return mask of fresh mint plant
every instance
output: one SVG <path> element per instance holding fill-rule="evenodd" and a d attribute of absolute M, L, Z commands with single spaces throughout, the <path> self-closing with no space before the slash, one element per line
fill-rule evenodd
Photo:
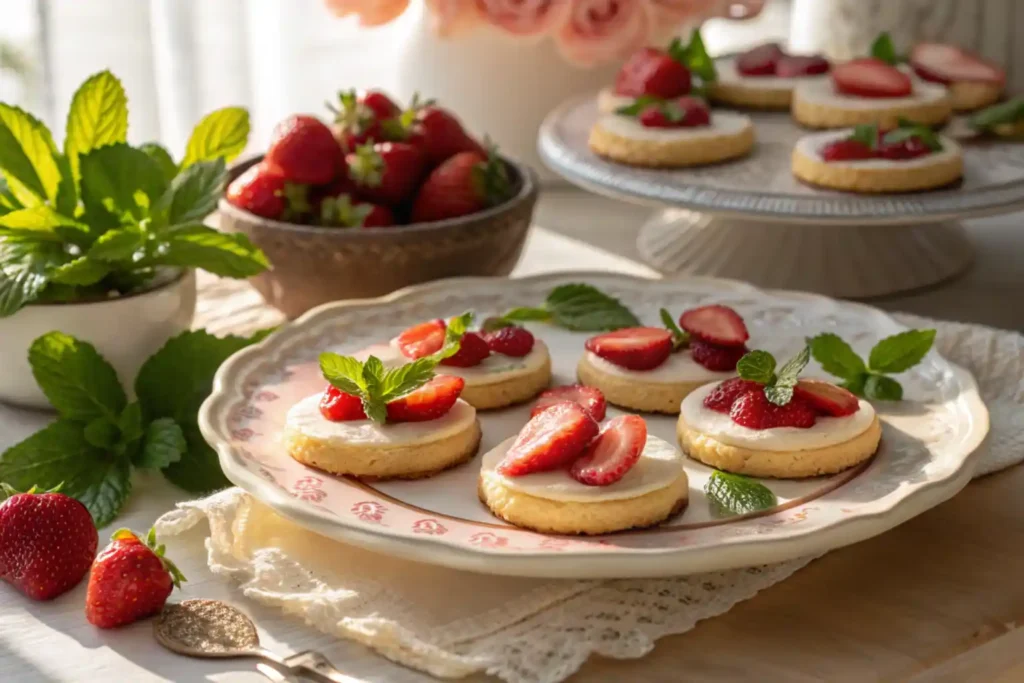
<path fill-rule="evenodd" d="M 766 486 L 757 481 L 741 475 L 715 470 L 711 475 L 705 485 L 704 490 L 714 512 L 720 516 L 748 514 L 776 507 L 778 503 L 776 495 Z"/>
<path fill-rule="evenodd" d="M 784 406 L 791 401 L 799 375 L 809 362 L 811 350 L 805 346 L 802 350 L 776 371 L 776 361 L 772 354 L 762 350 L 751 351 L 743 356 L 737 363 L 737 373 L 741 378 L 757 382 L 765 386 L 764 391 L 766 398 L 775 405 Z"/>
<path fill-rule="evenodd" d="M 492 322 L 502 321 L 512 323 L 531 321 L 547 322 L 574 331 L 607 331 L 638 326 L 641 322 L 627 307 L 613 297 L 588 284 L 575 283 L 558 286 L 552 289 L 540 307 L 520 307 L 512 309 Z"/>
<path fill-rule="evenodd" d="M 57 421 L 0 454 L 0 481 L 23 491 L 33 486 L 48 489 L 62 484 L 62 492 L 83 502 L 100 528 L 114 520 L 130 495 L 132 468 L 161 471 L 168 480 L 191 493 L 204 493 L 229 485 L 220 468 L 216 453 L 200 435 L 197 419 L 200 404 L 211 392 L 214 372 L 228 356 L 267 335 L 266 331 L 247 338 L 230 336 L 219 339 L 203 331 L 190 331 L 173 338 L 143 365 L 135 382 L 136 401 L 129 401 L 113 367 L 88 343 L 55 331 L 36 339 L 30 347 L 29 359 L 36 381 L 58 414 Z"/>
<path fill-rule="evenodd" d="M 17 107 L 0 103 L 0 171 L 4 182 L 0 190 L 0 317 L 9 316 L 35 301 L 82 301 L 146 289 L 161 267 L 200 268 L 224 277 L 249 277 L 269 267 L 265 255 L 242 234 L 225 234 L 204 225 L 201 221 L 214 210 L 226 180 L 226 163 L 239 154 L 248 142 L 249 118 L 246 110 L 233 107 L 217 110 L 204 117 L 192 132 L 180 163 L 163 147 L 153 142 L 136 147 L 127 144 L 128 101 L 119 80 L 106 70 L 87 79 L 72 97 L 62 150 L 58 148 L 50 131 L 37 119 Z"/>
<path fill-rule="evenodd" d="M 904 372 L 920 362 L 931 348 L 935 337 L 935 329 L 910 330 L 880 340 L 871 350 L 867 363 L 857 354 L 847 342 L 834 333 L 823 333 L 807 340 L 812 354 L 826 372 L 842 379 L 841 385 L 856 395 L 877 400 L 902 400 L 903 391 L 901 384 L 888 375 Z"/>

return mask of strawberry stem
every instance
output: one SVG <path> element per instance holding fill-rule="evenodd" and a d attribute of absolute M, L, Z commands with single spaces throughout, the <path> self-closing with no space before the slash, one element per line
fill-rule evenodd
<path fill-rule="evenodd" d="M 349 163 L 349 169 L 351 178 L 360 185 L 371 187 L 377 187 L 383 182 L 384 161 L 380 154 L 374 149 L 372 144 L 368 143 L 358 147 L 353 158 Z"/>

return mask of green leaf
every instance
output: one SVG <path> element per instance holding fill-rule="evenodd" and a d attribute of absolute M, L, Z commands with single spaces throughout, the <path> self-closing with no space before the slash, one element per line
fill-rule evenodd
<path fill-rule="evenodd" d="M 79 244 L 88 231 L 89 227 L 73 219 L 58 213 L 46 205 L 37 205 L 32 207 L 15 210 L 0 217 L 0 237 L 10 237 L 29 238 L 33 240 L 60 242 L 66 240 Z"/>
<path fill-rule="evenodd" d="M 825 371 L 835 376 L 849 380 L 854 379 L 866 372 L 866 366 L 864 362 L 848 343 L 834 333 L 823 333 L 807 340 L 812 355 Z"/>
<path fill-rule="evenodd" d="M 128 120 L 127 98 L 121 82 L 109 71 L 102 71 L 88 78 L 74 94 L 67 117 L 64 147 L 75 180 L 81 179 L 80 160 L 83 155 L 103 146 L 125 142 L 127 138 Z"/>
<path fill-rule="evenodd" d="M 224 233 L 200 224 L 174 227 L 162 235 L 163 243 L 152 260 L 156 264 L 202 269 L 222 277 L 243 278 L 258 274 L 267 269 L 269 263 L 261 250 L 254 246 L 243 233 Z"/>
<path fill-rule="evenodd" d="M 67 419 L 88 422 L 100 416 L 116 422 L 128 401 L 114 369 L 96 350 L 92 345 L 59 332 L 51 332 L 36 339 L 29 348 L 29 361 L 36 381 L 51 404 L 61 416 Z"/>
<path fill-rule="evenodd" d="M 699 77 L 706 83 L 715 81 L 717 77 L 714 61 L 709 55 L 704 44 L 699 28 L 694 28 L 690 40 L 683 54 L 683 62 L 691 73 Z"/>
<path fill-rule="evenodd" d="M 385 370 L 380 381 L 381 400 L 386 403 L 406 395 L 426 384 L 436 375 L 434 371 L 438 363 L 429 358 L 422 358 L 402 366 Z"/>
<path fill-rule="evenodd" d="M 328 382 L 343 392 L 355 395 L 360 395 L 365 392 L 366 386 L 363 377 L 363 363 L 354 358 L 330 352 L 322 352 L 319 357 L 319 362 L 322 374 Z"/>
<path fill-rule="evenodd" d="M 174 484 L 192 493 L 203 493 L 226 487 L 229 483 L 220 468 L 216 452 L 206 444 L 198 428 L 197 418 L 200 405 L 210 395 L 215 371 L 228 357 L 250 344 L 252 339 L 233 336 L 219 338 L 201 330 L 183 333 L 171 339 L 155 354 L 146 361 L 136 377 L 135 390 L 142 407 L 144 421 L 150 422 L 160 418 L 172 418 L 181 428 L 189 448 L 181 459 L 164 470 L 164 475 Z"/>
<path fill-rule="evenodd" d="M 129 443 L 141 438 L 143 434 L 142 413 L 141 406 L 138 401 L 133 401 L 127 405 L 121 414 L 118 420 L 118 426 L 120 433 L 122 442 Z"/>
<path fill-rule="evenodd" d="M 88 443 L 81 423 L 60 419 L 4 452 L 0 457 L 0 479 L 16 488 L 26 490 L 36 485 L 42 488 L 51 488 L 62 483 L 61 492 L 82 502 L 89 511 L 98 527 L 106 526 L 117 516 L 131 492 L 130 463 Z"/>
<path fill-rule="evenodd" d="M 862 143 L 873 149 L 877 148 L 878 138 L 878 126 L 875 124 L 863 124 L 855 127 L 853 132 L 849 139 Z"/>
<path fill-rule="evenodd" d="M 776 405 L 783 406 L 787 405 L 792 400 L 794 393 L 794 385 L 782 385 L 773 383 L 765 386 L 764 391 L 765 397 L 772 403 Z"/>
<path fill-rule="evenodd" d="M 777 373 L 776 384 L 783 386 L 795 386 L 800 372 L 802 372 L 810 360 L 810 348 L 806 345 L 801 351 L 783 365 Z"/>
<path fill-rule="evenodd" d="M 737 373 L 741 378 L 765 384 L 773 383 L 775 378 L 776 361 L 770 353 L 762 350 L 754 350 L 744 355 L 737 363 Z"/>
<path fill-rule="evenodd" d="M 174 463 L 179 462 L 187 452 L 188 446 L 182 429 L 170 418 L 160 418 L 150 423 L 146 429 L 144 443 L 135 460 L 135 465 L 141 468 L 162 470 Z"/>
<path fill-rule="evenodd" d="M 873 42 L 869 51 L 870 56 L 874 57 L 881 60 L 890 65 L 896 65 L 902 61 L 896 50 L 889 32 L 882 32 Z"/>
<path fill-rule="evenodd" d="M 199 161 L 210 161 L 218 159 L 229 162 L 239 155 L 247 143 L 250 130 L 249 112 L 245 109 L 238 107 L 227 107 L 210 113 L 199 122 L 191 134 L 182 163 L 183 169 Z"/>
<path fill-rule="evenodd" d="M 363 384 L 366 388 L 365 395 L 371 398 L 381 398 L 383 393 L 382 384 L 381 384 L 384 372 L 384 367 L 382 361 L 375 356 L 371 355 L 363 364 L 362 372 Z"/>
<path fill-rule="evenodd" d="M 633 100 L 631 104 L 620 107 L 615 110 L 616 114 L 628 116 L 637 116 L 652 105 L 659 104 L 664 100 L 660 98 L 650 95 L 641 95 Z"/>
<path fill-rule="evenodd" d="M 641 322 L 629 309 L 616 299 L 587 284 L 566 284 L 554 288 L 547 297 L 544 308 L 550 312 L 554 323 L 558 325 L 574 331 L 604 331 L 639 326 Z"/>
<path fill-rule="evenodd" d="M 663 324 L 672 333 L 673 349 L 676 350 L 686 347 L 689 343 L 690 337 L 688 333 L 680 329 L 678 325 L 670 313 L 665 309 L 661 307 L 659 314 Z"/>
<path fill-rule="evenodd" d="M 987 131 L 1001 125 L 1012 124 L 1024 120 L 1024 96 L 1019 96 L 1008 101 L 988 107 L 970 117 L 969 122 L 970 126 L 976 130 Z"/>
<path fill-rule="evenodd" d="M 742 515 L 774 508 L 778 503 L 775 494 L 760 482 L 740 475 L 715 470 L 706 482 L 704 490 L 715 511 L 724 514 Z"/>
<path fill-rule="evenodd" d="M 933 151 L 941 151 L 943 147 L 940 139 L 937 133 L 928 126 L 915 124 L 907 122 L 901 122 L 899 127 L 890 131 L 883 136 L 882 141 L 884 145 L 893 145 L 901 143 L 912 138 L 919 138 L 927 147 Z"/>
<path fill-rule="evenodd" d="M 923 330 L 910 330 L 883 339 L 877 343 L 870 353 L 868 363 L 870 369 L 875 372 L 892 374 L 902 372 L 918 364 L 932 347 L 936 332 L 933 328 Z"/>
<path fill-rule="evenodd" d="M 379 400 L 375 400 L 364 397 L 362 403 L 363 409 L 369 419 L 380 424 L 385 424 L 387 417 L 386 404 Z"/>
<path fill-rule="evenodd" d="M 115 143 L 91 151 L 81 157 L 80 162 L 82 197 L 87 208 L 96 211 L 103 209 L 121 216 L 128 215 L 137 221 L 149 216 L 151 208 L 164 194 L 167 189 L 167 182 L 159 166 L 145 153 L 124 143 Z"/>
<path fill-rule="evenodd" d="M 127 226 L 124 228 L 109 230 L 100 236 L 90 248 L 87 255 L 90 259 L 107 262 L 129 261 L 135 253 L 145 243 L 146 237 L 142 230 L 135 226 Z"/>
<path fill-rule="evenodd" d="M 24 206 L 33 206 L 48 201 L 56 201 L 61 175 L 57 159 L 58 154 L 50 132 L 42 122 L 19 108 L 0 103 L 0 167 L 3 171 L 11 191 Z"/>
<path fill-rule="evenodd" d="M 855 377 L 852 377 L 840 383 L 839 386 L 845 388 L 858 396 L 863 397 L 865 396 L 865 385 L 869 376 L 866 371 Z"/>
<path fill-rule="evenodd" d="M 875 374 L 867 376 L 864 388 L 864 394 L 867 398 L 875 400 L 897 401 L 902 399 L 903 392 L 902 387 L 898 381 L 887 376 Z"/>
<path fill-rule="evenodd" d="M 177 174 L 179 169 L 177 164 L 167 149 L 158 143 L 154 142 L 148 142 L 141 145 L 139 149 L 150 157 L 160 168 L 168 184 L 172 181 Z"/>
<path fill-rule="evenodd" d="M 537 321 L 547 322 L 551 320 L 552 316 L 551 312 L 544 308 L 518 307 L 510 310 L 499 318 L 510 323 L 518 322 Z"/>
<path fill-rule="evenodd" d="M 50 273 L 50 280 L 56 283 L 80 287 L 90 286 L 99 282 L 111 272 L 109 265 L 86 254 L 58 267 Z"/>
<path fill-rule="evenodd" d="M 191 165 L 176 176 L 167 190 L 157 204 L 155 214 L 159 215 L 164 225 L 172 225 L 201 221 L 215 210 L 218 201 L 223 192 L 227 176 L 224 161 L 220 159 L 213 161 L 198 162 Z"/>
<path fill-rule="evenodd" d="M 463 336 L 472 323 L 474 316 L 472 312 L 465 312 L 459 316 L 453 318 L 448 321 L 446 327 L 445 340 L 442 349 L 426 358 L 436 365 L 446 358 L 454 356 L 460 349 Z"/>
<path fill-rule="evenodd" d="M 98 417 L 86 424 L 83 434 L 87 442 L 91 445 L 104 450 L 111 450 L 117 442 L 120 435 L 120 431 L 117 425 L 105 417 Z"/>
<path fill-rule="evenodd" d="M 46 243 L 22 242 L 0 239 L 0 318 L 11 316 L 25 305 L 37 299 L 46 287 L 49 281 L 48 273 L 51 268 L 62 262 L 64 255 L 61 245 L 57 243 Z"/>

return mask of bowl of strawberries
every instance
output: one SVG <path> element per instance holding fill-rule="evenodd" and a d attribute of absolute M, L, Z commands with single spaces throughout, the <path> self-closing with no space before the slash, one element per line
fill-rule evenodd
<path fill-rule="evenodd" d="M 404 109 L 382 91 L 352 92 L 341 93 L 331 108 L 334 120 L 327 123 L 312 115 L 292 115 L 277 125 L 266 153 L 232 167 L 228 188 L 218 207 L 221 230 L 245 233 L 268 257 L 273 267 L 251 280 L 267 302 L 293 318 L 320 304 L 340 299 L 376 297 L 413 284 L 447 277 L 477 275 L 508 275 L 520 257 L 539 190 L 536 176 L 530 168 L 500 156 L 494 147 L 469 135 L 455 115 L 432 102 L 414 101 Z"/>

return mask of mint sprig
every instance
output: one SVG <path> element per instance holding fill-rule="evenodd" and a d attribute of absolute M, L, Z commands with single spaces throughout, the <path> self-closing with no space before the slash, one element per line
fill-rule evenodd
<path fill-rule="evenodd" d="M 705 485 L 704 490 L 715 513 L 720 516 L 747 514 L 773 508 L 778 504 L 777 497 L 769 488 L 757 481 L 741 475 L 715 470 L 711 475 Z"/>
<path fill-rule="evenodd" d="M 878 126 L 875 124 L 862 124 L 855 127 L 849 139 L 862 143 L 873 149 L 877 148 L 878 138 Z"/>
<path fill-rule="evenodd" d="M 889 32 L 883 32 L 872 43 L 869 50 L 869 54 L 873 57 L 894 66 L 906 60 L 898 54 Z"/>
<path fill-rule="evenodd" d="M 763 384 L 766 398 L 775 405 L 784 406 L 792 400 L 794 388 L 798 380 L 799 375 L 809 362 L 811 351 L 805 347 L 776 371 L 776 360 L 770 353 L 762 350 L 754 350 L 744 355 L 737 363 L 737 373 L 741 378 Z"/>
<path fill-rule="evenodd" d="M 823 333 L 807 340 L 811 353 L 826 372 L 842 379 L 841 385 L 856 395 L 877 400 L 902 400 L 903 390 L 899 382 L 888 375 L 901 373 L 918 364 L 933 346 L 935 335 L 935 329 L 909 330 L 880 340 L 872 349 L 866 363 L 847 342 L 834 333 Z"/>
<path fill-rule="evenodd" d="M 514 323 L 533 321 L 547 322 L 574 331 L 608 331 L 625 328 L 639 326 L 641 321 L 630 310 L 617 299 L 588 284 L 575 283 L 558 286 L 552 289 L 540 307 L 519 307 L 511 309 L 499 318 L 504 321 Z"/>
<path fill-rule="evenodd" d="M 665 327 L 669 330 L 672 335 L 673 351 L 687 347 L 690 341 L 690 335 L 679 327 L 672 315 L 664 308 L 659 309 L 659 315 Z"/>
<path fill-rule="evenodd" d="M 668 49 L 669 56 L 687 67 L 692 74 L 700 78 L 704 84 L 717 80 L 717 74 L 713 60 L 708 53 L 699 29 L 695 28 L 691 34 L 689 42 L 685 43 L 678 37 L 673 40 Z"/>
<path fill-rule="evenodd" d="M 886 133 L 881 140 L 884 145 L 897 144 L 913 138 L 919 138 L 931 151 L 941 151 L 943 147 L 937 133 L 929 126 L 918 124 L 901 117 L 898 121 L 898 127 Z"/>
<path fill-rule="evenodd" d="M 1024 120 L 1024 96 L 1019 96 L 1005 102 L 993 105 L 974 114 L 968 120 L 970 126 L 976 130 L 985 132 L 995 130 L 1002 126 L 1011 126 Z"/>

